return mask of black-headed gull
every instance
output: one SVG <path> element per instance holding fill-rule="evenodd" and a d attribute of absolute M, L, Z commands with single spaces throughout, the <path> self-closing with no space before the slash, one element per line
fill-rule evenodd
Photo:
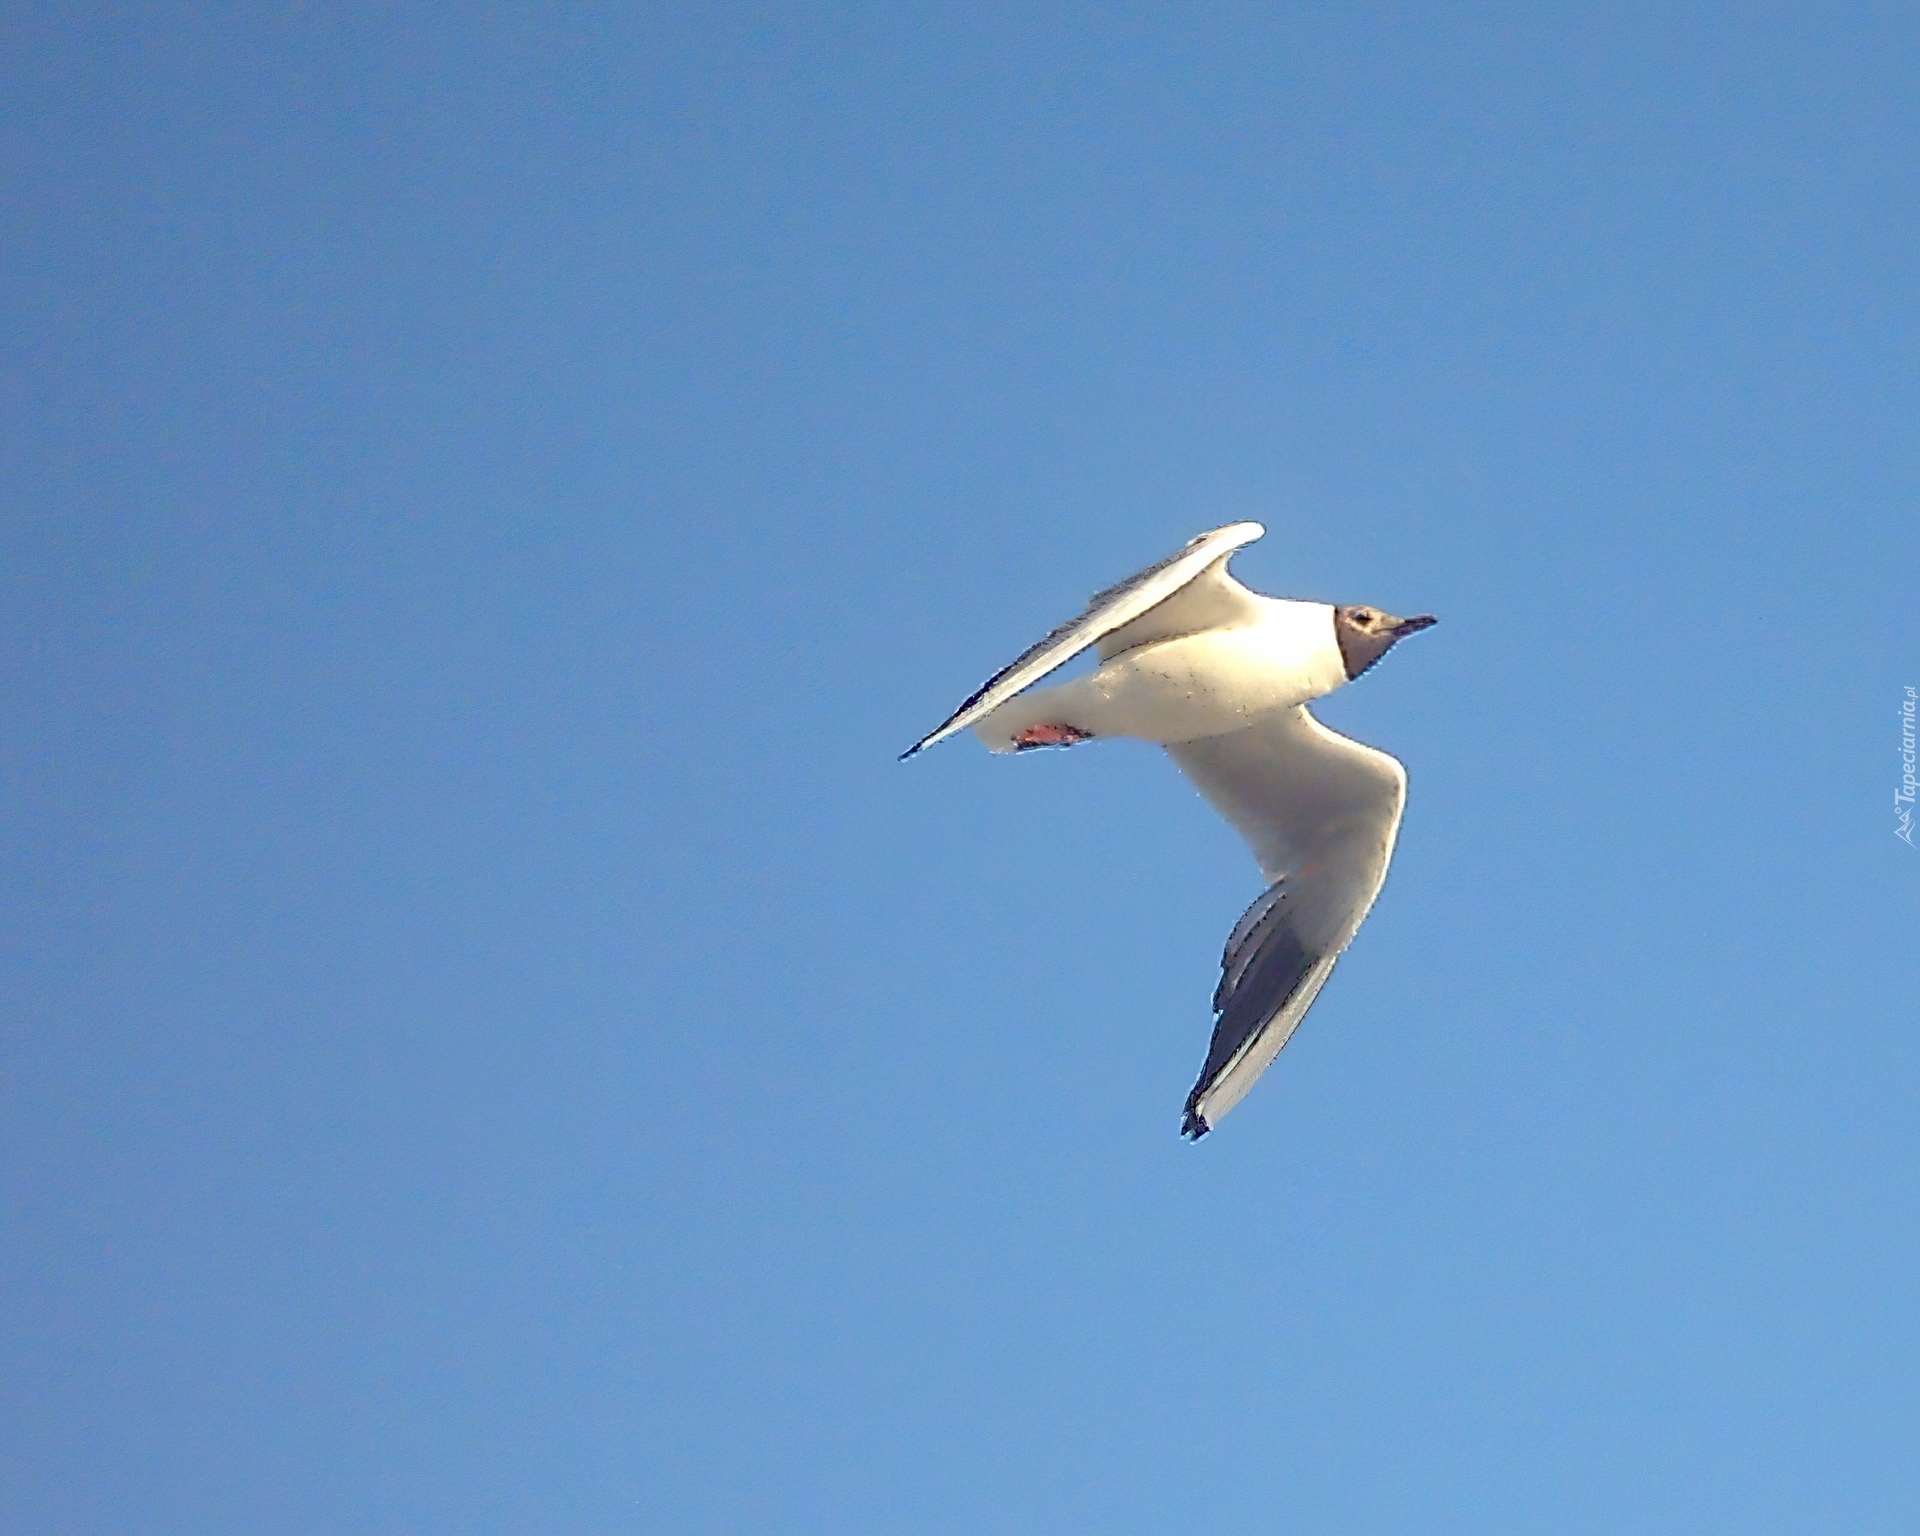
<path fill-rule="evenodd" d="M 903 754 L 905 758 L 968 726 L 994 751 L 1009 752 L 1118 735 L 1160 743 L 1206 799 L 1249 843 L 1269 886 L 1240 919 L 1228 939 L 1213 1007 L 1218 1015 L 1205 1064 L 1186 1102 L 1181 1131 L 1196 1141 L 1241 1099 L 1290 1038 L 1373 903 L 1391 858 L 1405 797 L 1406 774 L 1397 759 L 1326 729 L 1304 706 L 1369 669 L 1399 639 L 1435 623 L 1431 616 L 1402 619 L 1365 605 L 1338 606 L 1265 597 L 1242 586 L 1226 569 L 1231 553 L 1265 533 L 1262 525 L 1244 521 L 1202 534 L 1173 556 L 1094 596 L 1084 614 L 1058 628 L 983 685 L 942 725 Z M 1022 692 L 1089 646 L 1098 645 L 1096 671 L 1059 686 Z"/>

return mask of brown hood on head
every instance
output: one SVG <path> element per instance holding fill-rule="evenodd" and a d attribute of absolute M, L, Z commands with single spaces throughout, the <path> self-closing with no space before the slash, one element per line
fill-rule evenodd
<path fill-rule="evenodd" d="M 1429 615 L 1403 619 L 1367 605 L 1347 605 L 1334 608 L 1334 626 L 1347 677 L 1350 682 L 1376 663 L 1397 640 L 1434 624 L 1436 619 Z"/>

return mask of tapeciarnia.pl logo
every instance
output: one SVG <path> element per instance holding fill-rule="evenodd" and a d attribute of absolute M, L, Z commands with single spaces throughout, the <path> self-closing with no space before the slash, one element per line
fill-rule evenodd
<path fill-rule="evenodd" d="M 1900 788 L 1895 791 L 1894 803 L 1897 820 L 1895 835 L 1914 847 L 1912 818 L 1916 787 L 1916 688 L 1907 685 L 1900 708 L 1902 776 Z"/>

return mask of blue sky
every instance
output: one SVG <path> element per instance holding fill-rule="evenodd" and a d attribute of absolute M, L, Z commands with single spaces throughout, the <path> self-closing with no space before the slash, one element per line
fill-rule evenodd
<path fill-rule="evenodd" d="M 1920 19 L 1910 7 L 1187 7 L 69 8 L 20 5 L 3 22 L 0 508 L 0 1386 L 8 1525 L 28 1532 L 1633 1532 L 1897 1531 L 1920 1521 L 1920 1052 L 1914 1041 L 1916 854 L 1893 837 L 1900 698 L 1920 677 L 1914 644 Z M 1300 1035 L 1215 1136 L 1178 1140 L 1224 934 L 1260 884 L 1251 859 L 1156 751 L 1124 742 L 1004 761 L 957 740 L 903 766 L 894 756 L 1091 591 L 1241 517 L 1269 527 L 1235 570 L 1262 591 L 1441 615 L 1322 715 L 1407 763 L 1410 804 L 1386 891 Z"/>

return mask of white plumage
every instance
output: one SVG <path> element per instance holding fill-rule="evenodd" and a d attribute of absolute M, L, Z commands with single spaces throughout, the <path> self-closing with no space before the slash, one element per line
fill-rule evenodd
<path fill-rule="evenodd" d="M 1201 535 L 1168 559 L 1094 597 L 1084 615 L 1061 626 L 995 676 L 904 757 L 969 726 L 995 752 L 1120 736 L 1160 743 L 1213 807 L 1245 837 L 1270 885 L 1241 918 L 1228 942 L 1214 1003 L 1217 1019 L 1206 1063 L 1187 1101 L 1181 1130 L 1197 1140 L 1237 1103 L 1290 1037 L 1365 916 L 1384 880 L 1404 804 L 1406 776 L 1396 759 L 1326 729 L 1304 706 L 1368 669 L 1397 639 L 1434 623 L 1430 616 L 1403 620 L 1375 609 L 1268 598 L 1245 589 L 1226 569 L 1231 552 L 1265 532 L 1258 523 L 1239 523 Z M 1022 691 L 1091 645 L 1098 645 L 1099 666 L 1091 674 L 1055 687 Z"/>

